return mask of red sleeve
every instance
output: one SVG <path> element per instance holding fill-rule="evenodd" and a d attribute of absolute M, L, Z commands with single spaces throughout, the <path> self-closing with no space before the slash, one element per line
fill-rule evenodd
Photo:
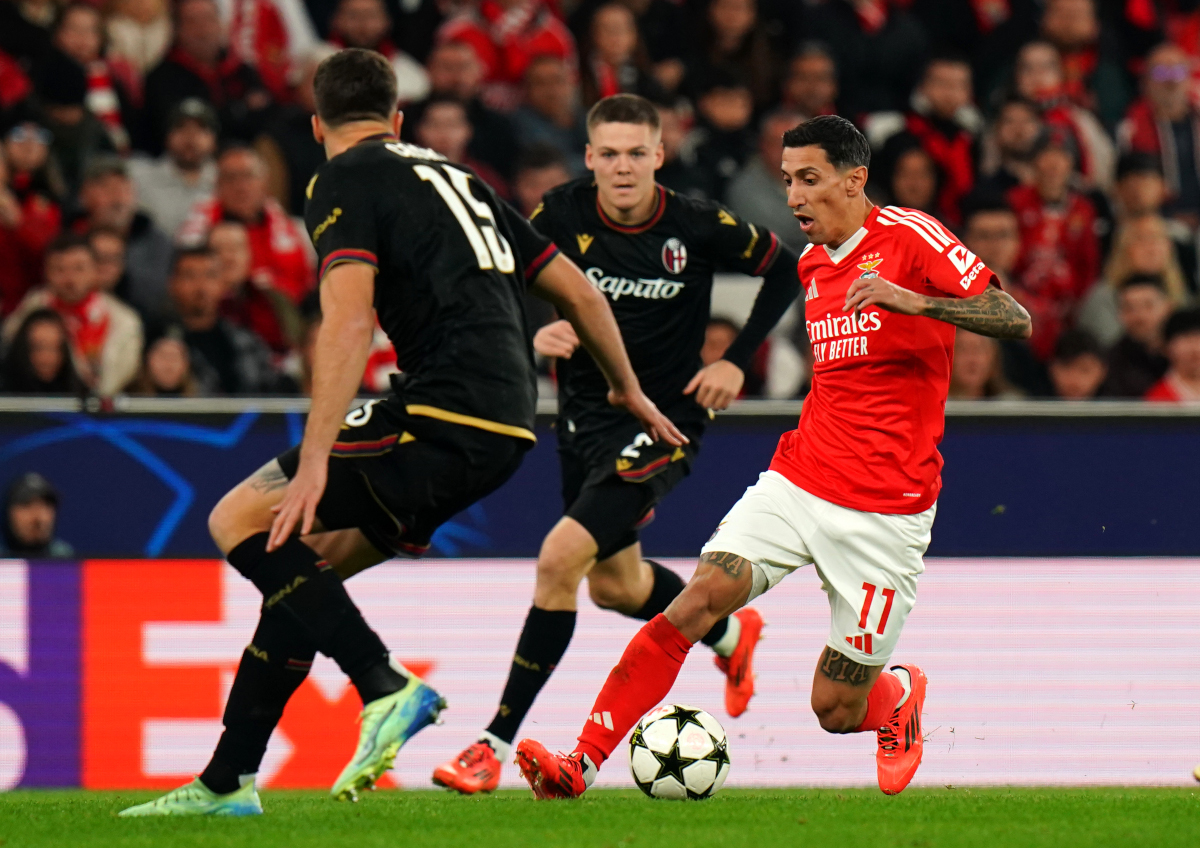
<path fill-rule="evenodd" d="M 918 211 L 899 207 L 886 207 L 880 210 L 878 221 L 886 227 L 893 227 L 897 238 L 904 243 L 914 271 L 923 276 L 926 284 L 944 295 L 961 298 L 981 294 L 995 275 L 948 230 L 934 218 Z"/>

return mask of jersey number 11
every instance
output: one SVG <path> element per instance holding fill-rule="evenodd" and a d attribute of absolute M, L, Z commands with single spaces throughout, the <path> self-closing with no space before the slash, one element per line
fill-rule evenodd
<path fill-rule="evenodd" d="M 515 261 L 511 247 L 503 236 L 499 234 L 494 212 L 490 206 L 474 197 L 470 189 L 470 174 L 448 165 L 441 166 L 450 179 L 450 183 L 433 167 L 423 164 L 414 166 L 414 171 L 421 180 L 430 182 L 444 201 L 461 226 L 474 251 L 481 270 L 496 269 L 505 274 L 515 271 Z M 474 216 L 468 211 L 467 206 L 473 211 Z"/>

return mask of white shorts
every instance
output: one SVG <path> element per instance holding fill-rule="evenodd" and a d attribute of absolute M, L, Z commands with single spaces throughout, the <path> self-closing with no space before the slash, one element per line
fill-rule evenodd
<path fill-rule="evenodd" d="M 767 470 L 727 514 L 701 552 L 729 552 L 753 563 L 753 583 L 750 600 L 760 595 L 802 565 L 814 564 L 831 607 L 831 629 L 827 645 L 858 663 L 874 666 L 885 665 L 893 652 L 906 619 L 915 604 L 917 581 L 924 569 L 923 556 L 929 544 L 936 505 L 919 514 L 903 515 L 863 512 L 833 504 L 802 489 L 777 472 Z"/>

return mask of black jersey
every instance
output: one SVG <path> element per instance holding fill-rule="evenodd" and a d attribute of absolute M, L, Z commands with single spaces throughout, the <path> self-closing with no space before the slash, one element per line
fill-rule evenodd
<path fill-rule="evenodd" d="M 377 268 L 374 303 L 380 324 L 394 346 L 404 376 L 403 399 L 408 412 L 531 439 L 536 405 L 536 383 L 530 338 L 521 302 L 527 285 L 558 250 L 464 166 L 451 163 L 432 151 L 382 137 L 365 141 L 323 164 L 309 186 L 305 222 L 319 257 L 321 279 L 336 263 L 359 262 Z"/>
<path fill-rule="evenodd" d="M 583 270 L 591 284 L 608 296 L 634 369 L 646 394 L 678 424 L 699 430 L 708 414 L 682 392 L 702 365 L 700 355 L 709 318 L 713 273 L 722 269 L 756 276 L 765 274 L 779 258 L 780 246 L 774 233 L 744 221 L 717 203 L 687 197 L 658 186 L 657 206 L 650 219 L 640 226 L 626 227 L 611 220 L 599 206 L 597 189 L 590 176 L 549 191 L 531 220 L 535 227 L 549 237 Z M 608 387 L 601 371 L 587 351 L 581 348 L 568 360 L 560 360 L 558 368 L 560 413 L 582 435 L 610 430 L 629 414 L 606 404 Z M 786 307 L 786 302 L 769 323 L 768 331 Z"/>

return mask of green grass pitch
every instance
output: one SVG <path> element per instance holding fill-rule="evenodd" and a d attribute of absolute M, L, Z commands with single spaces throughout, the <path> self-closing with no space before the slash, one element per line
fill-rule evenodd
<path fill-rule="evenodd" d="M 769 846 L 819 846 L 825 848 L 889 848 L 896 846 L 996 848 L 1174 846 L 1200 846 L 1200 788 L 1083 788 L 1061 789 L 1001 788 L 916 788 L 890 799 L 873 790 L 851 789 L 727 790 L 707 802 L 655 802 L 632 791 L 597 791 L 573 802 L 535 802 L 526 791 L 467 798 L 435 791 L 379 791 L 353 805 L 334 802 L 321 792 L 264 792 L 265 816 L 245 819 L 117 819 L 114 814 L 122 807 L 154 797 L 146 792 L 24 791 L 0 795 L 0 846 L 131 846 L 285 848 L 417 848 L 421 846 L 495 848 L 514 846 L 590 848 L 765 848 Z"/>

